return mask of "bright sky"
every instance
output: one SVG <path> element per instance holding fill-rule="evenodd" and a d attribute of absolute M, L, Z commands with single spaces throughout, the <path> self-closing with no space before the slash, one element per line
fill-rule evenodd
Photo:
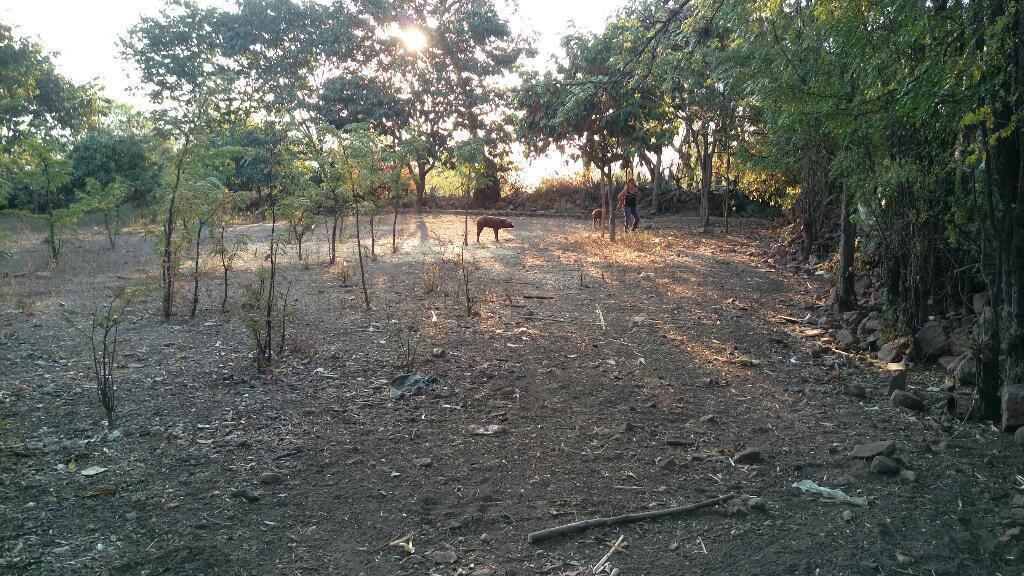
<path fill-rule="evenodd" d="M 61 72 L 78 83 L 95 80 L 105 87 L 108 96 L 144 108 L 147 104 L 143 98 L 130 94 L 130 87 L 134 84 L 132 68 L 118 57 L 117 39 L 143 16 L 155 14 L 163 4 L 162 0 L 0 0 L 0 20 L 16 28 L 16 34 L 32 37 L 46 49 L 57 54 L 55 60 Z M 559 51 L 560 37 L 573 27 L 581 31 L 598 31 L 625 0 L 518 0 L 519 12 L 508 16 L 514 29 L 525 34 L 536 34 L 539 57 L 529 65 L 540 67 Z M 579 165 L 570 165 L 558 155 L 549 155 L 543 158 L 519 161 L 524 165 L 523 178 L 533 185 L 544 175 L 577 171 Z M 225 5 L 226 1 L 198 0 L 203 5 Z"/>

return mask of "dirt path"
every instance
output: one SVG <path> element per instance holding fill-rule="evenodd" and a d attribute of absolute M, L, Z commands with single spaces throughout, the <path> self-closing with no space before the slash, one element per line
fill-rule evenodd
<path fill-rule="evenodd" d="M 110 573 L 115 574 L 584 574 L 622 534 L 628 550 L 611 558 L 623 574 L 1020 574 L 1020 543 L 996 544 L 996 538 L 1023 519 L 1011 505 L 1024 470 L 1019 450 L 986 424 L 957 428 L 939 417 L 894 410 L 884 398 L 885 374 L 817 349 L 778 315 L 805 315 L 823 283 L 765 268 L 760 224 L 740 221 L 730 237 L 693 235 L 690 221 L 658 219 L 653 228 L 611 249 L 580 221 L 522 217 L 497 246 L 491 238 L 467 250 L 476 315 L 467 318 L 457 263 L 462 220 L 454 216 L 402 217 L 400 253 L 390 256 L 390 228 L 382 226 L 386 255 L 368 264 L 374 311 L 364 313 L 351 249 L 344 263 L 327 269 L 320 238 L 309 244 L 305 264 L 287 254 L 282 270 L 296 309 L 289 347 L 271 378 L 254 374 L 243 328 L 218 312 L 219 278 L 210 270 L 198 318 L 159 322 L 154 297 L 136 303 L 124 331 L 120 438 L 107 439 L 81 350 L 60 317 L 65 309 L 90 310 L 116 285 L 152 282 L 158 277 L 149 246 L 139 237 L 126 237 L 116 254 L 101 250 L 101 238 L 81 241 L 67 266 L 49 273 L 35 268 L 36 248 L 22 245 L 9 269 L 27 272 L 4 280 L 0 314 L 3 431 L 2 566 L 16 574 Z M 592 531 L 538 545 L 526 543 L 528 532 L 572 521 L 695 502 L 728 492 L 742 494 L 732 504 L 686 516 Z M 404 343 L 417 343 L 416 370 L 442 379 L 423 395 L 391 401 L 386 390 Z M 856 444 L 895 439 L 897 456 L 916 479 L 877 475 L 848 454 Z M 871 500 L 867 509 L 825 502 L 790 487 L 803 478 Z M 866 400 L 840 395 L 840 382 L 860 382 L 870 389 Z M 917 371 L 910 384 L 926 395 L 938 376 Z M 72 464 L 110 468 L 90 478 L 67 468 Z M 411 533 L 415 554 L 385 545 Z M 739 464 L 733 457 L 745 448 L 757 448 L 761 459 Z M 268 232 L 261 224 L 238 230 L 258 239 Z M 116 495 L 89 497 L 99 486 L 112 488 Z M 482 425 L 498 430 L 490 436 L 473 433 Z"/>

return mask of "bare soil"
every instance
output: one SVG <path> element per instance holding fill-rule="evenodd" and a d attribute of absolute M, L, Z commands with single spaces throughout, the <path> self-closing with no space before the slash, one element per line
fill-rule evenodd
<path fill-rule="evenodd" d="M 922 368 L 913 370 L 909 384 L 930 403 L 923 414 L 891 407 L 884 368 L 831 351 L 779 316 L 804 317 L 828 289 L 822 278 L 770 268 L 764 255 L 774 231 L 759 221 L 734 221 L 731 234 L 696 234 L 690 219 L 649 219 L 650 227 L 609 246 L 582 219 L 518 218 L 497 245 L 486 232 L 466 250 L 474 314 L 467 315 L 458 264 L 463 218 L 453 215 L 401 216 L 398 254 L 390 254 L 390 216 L 379 221 L 378 257 L 366 263 L 372 310 L 365 312 L 349 229 L 335 267 L 326 266 L 323 228 L 305 245 L 305 263 L 289 248 L 280 267 L 293 311 L 286 350 L 269 376 L 256 374 L 246 329 L 219 308 L 220 278 L 212 258 L 204 264 L 199 315 L 187 318 L 190 281 L 183 267 L 178 316 L 166 323 L 157 315 L 159 270 L 151 239 L 129 232 L 112 251 L 98 230 L 83 230 L 59 267 L 48 269 L 35 231 L 19 229 L 13 257 L 0 262 L 0 475 L 0 565 L 4 574 L 224 574 L 587 574 L 621 534 L 626 548 L 609 559 L 624 574 L 834 575 L 873 574 L 1022 574 L 1021 543 L 1007 530 L 1024 523 L 1024 458 L 1019 447 L 989 424 L 941 416 L 941 373 Z M 83 340 L 63 320 L 69 310 L 88 315 L 124 285 L 149 287 L 130 309 L 120 332 L 116 434 L 106 429 Z M 740 495 L 728 504 L 676 517 L 596 529 L 538 544 L 527 543 L 528 532 L 579 520 L 691 503 L 732 492 Z M 849 453 L 859 443 L 894 439 L 898 463 L 917 479 L 876 474 Z M 422 395 L 391 400 L 387 389 L 412 341 L 416 371 L 442 378 Z M 266 224 L 237 228 L 255 240 L 233 277 L 229 307 L 236 309 L 265 252 Z M 791 487 L 804 478 L 870 501 L 866 508 L 824 500 Z M 840 394 L 843 382 L 866 385 L 867 399 Z M 743 464 L 733 457 L 746 447 L 760 450 L 760 459 Z M 412 552 L 387 544 L 411 533 Z M 92 477 L 80 473 L 91 465 L 108 469 Z"/>

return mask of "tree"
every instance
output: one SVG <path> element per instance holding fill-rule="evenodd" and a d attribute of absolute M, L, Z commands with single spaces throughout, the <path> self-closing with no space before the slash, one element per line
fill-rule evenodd
<path fill-rule="evenodd" d="M 77 136 L 94 124 L 101 102 L 95 86 L 89 84 L 78 86 L 57 72 L 51 57 L 40 45 L 27 39 L 16 37 L 11 27 L 0 22 L 0 96 L 0 152 L 9 153 L 13 146 L 22 139 L 31 136 L 53 139 L 64 139 Z"/>
<path fill-rule="evenodd" d="M 379 29 L 391 34 L 381 45 L 374 46 L 369 66 L 361 67 L 358 74 L 337 74 L 325 83 L 321 106 L 322 116 L 339 128 L 354 123 L 369 123 L 381 134 L 389 136 L 398 144 L 415 138 L 423 143 L 409 166 L 416 186 L 416 208 L 422 210 L 428 174 L 452 155 L 460 131 L 466 131 L 470 138 L 482 138 L 490 149 L 508 146 L 512 139 L 501 108 L 510 102 L 508 90 L 500 87 L 499 80 L 511 72 L 528 51 L 523 40 L 512 33 L 507 23 L 497 12 L 491 0 L 471 0 L 455 3 L 438 2 L 434 0 L 403 0 L 387 4 L 364 4 L 365 16 Z M 387 77 L 368 75 L 365 70 L 389 70 Z"/>
<path fill-rule="evenodd" d="M 361 234 L 360 213 L 369 196 L 377 189 L 380 181 L 380 148 L 378 138 L 368 125 L 352 125 L 343 133 L 338 148 L 344 167 L 345 180 L 353 201 L 353 210 L 356 226 L 357 251 L 365 310 L 370 311 L 370 303 L 367 286 Z"/>
<path fill-rule="evenodd" d="M 89 178 L 85 183 L 85 189 L 83 195 L 86 209 L 90 211 L 96 210 L 102 213 L 106 232 L 111 249 L 117 248 L 115 240 L 120 231 L 120 225 L 119 208 L 127 196 L 127 187 L 123 180 L 116 180 L 105 186 L 93 178 Z"/>
<path fill-rule="evenodd" d="M 123 189 L 123 199 L 141 205 L 151 203 L 160 184 L 160 167 L 153 156 L 154 144 L 150 135 L 134 130 L 125 131 L 108 127 L 101 127 L 90 131 L 74 142 L 69 153 L 73 173 L 70 185 L 73 189 L 85 188 L 90 180 L 105 189 L 118 181 Z"/>
<path fill-rule="evenodd" d="M 87 209 L 89 205 L 75 199 L 74 193 L 67 194 L 63 192 L 71 177 L 71 164 L 55 140 L 22 139 L 14 149 L 11 159 L 18 169 L 14 176 L 15 184 L 30 196 L 30 209 L 20 212 L 40 220 L 45 224 L 47 232 L 44 242 L 48 248 L 50 265 L 57 265 L 63 252 L 66 232 L 75 225 Z"/>

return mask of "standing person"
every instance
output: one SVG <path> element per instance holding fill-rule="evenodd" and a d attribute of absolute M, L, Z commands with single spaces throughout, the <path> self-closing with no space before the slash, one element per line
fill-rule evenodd
<path fill-rule="evenodd" d="M 630 230 L 630 220 L 632 220 L 632 231 L 636 231 L 638 227 L 640 219 L 637 206 L 639 197 L 639 190 L 634 178 L 630 177 L 626 182 L 622 190 L 618 196 L 618 206 L 624 208 L 624 231 Z"/>

